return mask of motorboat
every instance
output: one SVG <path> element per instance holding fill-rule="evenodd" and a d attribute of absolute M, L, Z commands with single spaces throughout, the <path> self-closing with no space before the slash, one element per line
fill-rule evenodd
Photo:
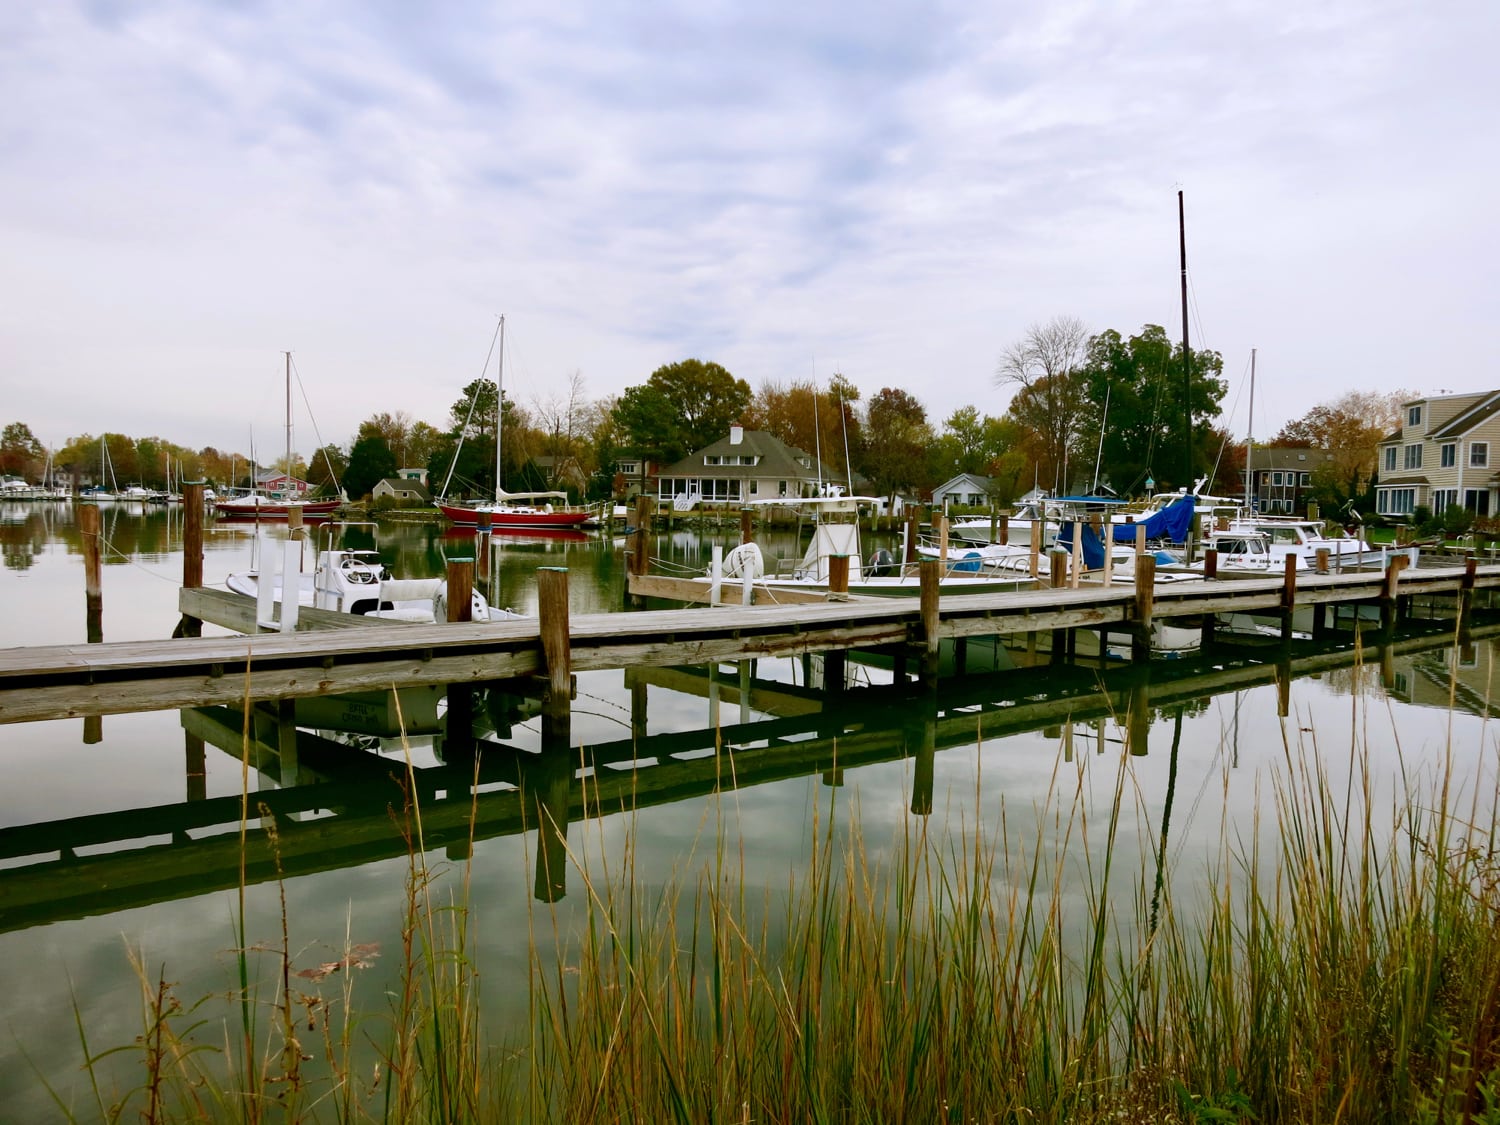
<path fill-rule="evenodd" d="M 848 593 L 871 596 L 908 596 L 920 593 L 920 567 L 906 565 L 887 549 L 876 550 L 866 559 L 862 554 L 859 524 L 861 511 L 880 502 L 876 498 L 845 495 L 834 485 L 824 495 L 791 501 L 777 500 L 764 503 L 779 506 L 793 505 L 812 522 L 812 539 L 801 557 L 776 560 L 774 567 L 768 565 L 756 543 L 741 544 L 725 556 L 722 577 L 747 580 L 767 589 L 824 591 L 828 590 L 835 556 L 848 559 Z M 942 594 L 1015 591 L 1035 585 L 1029 573 L 1003 573 L 981 565 L 978 550 L 952 555 L 938 582 Z"/>
<path fill-rule="evenodd" d="M 299 606 L 394 621 L 417 623 L 445 622 L 448 618 L 446 579 L 395 579 L 375 550 L 328 550 L 320 553 L 313 572 L 297 574 Z M 497 621 L 518 619 L 522 615 L 489 606 L 481 591 L 472 590 L 471 621 Z M 261 591 L 259 569 L 228 574 L 226 584 L 230 590 L 256 599 Z M 282 575 L 274 577 L 273 601 L 282 601 Z"/>
<path fill-rule="evenodd" d="M 1228 531 L 1241 533 L 1252 532 L 1264 535 L 1268 541 L 1272 571 L 1285 567 L 1284 559 L 1289 553 L 1298 557 L 1298 569 L 1316 569 L 1320 551 L 1327 551 L 1327 565 L 1331 571 L 1380 564 L 1386 552 L 1372 546 L 1360 536 L 1348 534 L 1341 529 L 1335 534 L 1330 534 L 1322 521 L 1265 516 L 1236 519 L 1229 522 Z"/>

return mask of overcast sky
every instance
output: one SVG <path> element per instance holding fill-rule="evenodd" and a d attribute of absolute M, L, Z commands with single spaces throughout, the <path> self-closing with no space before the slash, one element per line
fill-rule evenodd
<path fill-rule="evenodd" d="M 23 0 L 0 5 L 0 423 L 24 420 L 45 443 L 108 430 L 202 446 L 281 448 L 284 350 L 291 349 L 322 440 L 344 443 L 371 412 L 396 409 L 441 426 L 462 386 L 481 374 L 498 314 L 507 314 L 506 392 L 525 404 L 563 394 L 574 371 L 594 398 L 644 381 L 657 366 L 690 357 L 719 362 L 751 385 L 846 374 L 867 396 L 888 385 L 913 391 L 937 425 L 963 404 L 999 415 L 1010 397 L 993 379 L 999 354 L 1031 325 L 1065 314 L 1127 335 L 1152 322 L 1181 337 L 1176 191 L 1185 191 L 1193 342 L 1223 354 L 1230 428 L 1244 434 L 1250 348 L 1257 348 L 1256 436 L 1349 389 L 1473 390 L 1500 386 L 1500 370 L 1488 348 L 1497 297 L 1496 164 L 1500 157 L 1500 2 L 1147 2 L 645 3 L 163 2 Z M 317 441 L 299 405 L 296 445 L 306 453 Z"/>

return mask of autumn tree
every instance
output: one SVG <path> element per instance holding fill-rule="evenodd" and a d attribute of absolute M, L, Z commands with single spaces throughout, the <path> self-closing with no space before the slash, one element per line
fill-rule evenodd
<path fill-rule="evenodd" d="M 33 481 L 39 479 L 45 463 L 46 451 L 25 422 L 10 422 L 0 432 L 0 474 L 20 476 Z"/>
<path fill-rule="evenodd" d="M 743 419 L 748 427 L 768 432 L 792 447 L 817 454 L 829 465 L 846 466 L 845 450 L 857 449 L 861 441 L 861 425 L 857 410 L 860 393 L 844 375 L 836 373 L 825 390 L 810 380 L 785 383 L 774 380 L 764 381 L 746 411 Z"/>
<path fill-rule="evenodd" d="M 906 391 L 894 388 L 884 388 L 873 396 L 868 404 L 860 468 L 878 490 L 893 499 L 899 491 L 930 485 L 928 450 L 934 438 L 923 405 Z"/>
<path fill-rule="evenodd" d="M 752 397 L 750 387 L 717 363 L 689 359 L 656 369 L 644 384 L 627 388 L 615 405 L 615 420 L 628 445 L 650 460 L 671 463 L 725 435 L 731 425 L 741 420 Z"/>
<path fill-rule="evenodd" d="M 1402 404 L 1413 396 L 1405 390 L 1386 392 L 1353 390 L 1313 407 L 1308 413 L 1285 424 L 1270 444 L 1315 448 L 1330 453 L 1331 460 L 1319 463 L 1311 478 L 1311 494 L 1331 510 L 1342 506 L 1366 493 L 1377 470 L 1378 444 L 1400 425 Z"/>
<path fill-rule="evenodd" d="M 1086 410 L 1079 375 L 1089 335 L 1084 323 L 1075 317 L 1059 316 L 1044 324 L 1033 324 L 1020 339 L 1002 354 L 995 378 L 998 385 L 1015 390 L 1009 412 L 1012 419 L 1036 435 L 1042 478 L 1061 491 L 1067 484 L 1068 461 L 1078 438 Z"/>

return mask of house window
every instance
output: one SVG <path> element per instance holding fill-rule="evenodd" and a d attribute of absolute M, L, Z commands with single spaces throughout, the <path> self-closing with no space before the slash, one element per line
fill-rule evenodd
<path fill-rule="evenodd" d="M 1412 488 L 1394 488 L 1378 490 L 1377 509 L 1381 514 L 1394 515 L 1410 514 L 1415 506 L 1416 490 Z"/>
<path fill-rule="evenodd" d="M 1469 452 L 1469 466 L 1474 467 L 1487 467 L 1488 455 L 1488 442 L 1480 442 L 1476 441 L 1470 443 Z"/>
<path fill-rule="evenodd" d="M 758 481 L 752 478 L 749 482 L 749 495 L 758 495 Z"/>
<path fill-rule="evenodd" d="M 1272 484 L 1275 486 L 1281 486 L 1283 483 L 1283 472 L 1279 471 L 1275 471 L 1272 475 Z"/>
<path fill-rule="evenodd" d="M 1445 468 L 1451 468 L 1455 466 L 1456 462 L 1456 447 L 1455 443 L 1445 443 L 1440 448 L 1440 467 Z"/>
<path fill-rule="evenodd" d="M 1410 426 L 1419 426 L 1422 421 L 1422 409 L 1421 405 L 1415 405 L 1408 408 L 1407 415 L 1407 424 Z"/>
<path fill-rule="evenodd" d="M 1300 485 L 1306 487 L 1310 485 L 1310 472 L 1300 472 Z"/>
<path fill-rule="evenodd" d="M 632 461 L 620 461 L 618 464 L 618 472 L 624 475 L 637 475 L 639 472 L 639 463 Z"/>
<path fill-rule="evenodd" d="M 1409 444 L 1404 447 L 1404 459 L 1403 463 L 1405 469 L 1420 469 L 1422 465 L 1422 444 Z"/>
<path fill-rule="evenodd" d="M 1396 467 L 1397 450 L 1393 445 L 1384 450 L 1384 467 L 1386 471 L 1394 471 Z"/>
<path fill-rule="evenodd" d="M 1432 506 L 1434 513 L 1441 515 L 1449 506 L 1457 504 L 1457 489 L 1447 489 L 1445 490 L 1435 490 L 1432 494 Z"/>
<path fill-rule="evenodd" d="M 720 455 L 706 455 L 704 459 L 705 465 L 712 466 L 717 466 L 722 463 L 722 459 Z"/>
<path fill-rule="evenodd" d="M 787 494 L 787 490 L 788 482 L 784 479 L 779 482 L 779 496 L 784 498 Z"/>

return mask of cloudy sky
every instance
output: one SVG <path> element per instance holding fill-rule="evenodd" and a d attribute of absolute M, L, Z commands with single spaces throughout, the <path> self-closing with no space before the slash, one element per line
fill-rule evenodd
<path fill-rule="evenodd" d="M 998 415 L 1010 397 L 993 379 L 999 354 L 1031 325 L 1065 314 L 1128 334 L 1154 322 L 1180 336 L 1177 190 L 1185 193 L 1193 342 L 1223 354 L 1232 429 L 1244 434 L 1250 348 L 1257 348 L 1256 435 L 1347 389 L 1467 390 L 1500 386 L 1500 371 L 1485 347 L 1496 299 L 1500 6 L 1494 0 L 1078 3 L 1065 2 L 667 3 L 154 2 L 22 0 L 0 6 L 0 422 L 23 420 L 46 443 L 104 429 L 224 448 L 282 445 L 283 350 L 291 349 L 322 440 L 344 443 L 371 412 L 396 409 L 440 425 L 461 387 L 481 373 L 498 314 L 507 320 L 506 391 L 525 403 L 561 395 L 576 371 L 591 398 L 617 392 L 683 357 L 718 361 L 751 384 L 845 374 L 867 395 L 891 385 L 916 393 L 937 423 L 966 403 Z M 298 448 L 316 444 L 299 407 Z"/>

